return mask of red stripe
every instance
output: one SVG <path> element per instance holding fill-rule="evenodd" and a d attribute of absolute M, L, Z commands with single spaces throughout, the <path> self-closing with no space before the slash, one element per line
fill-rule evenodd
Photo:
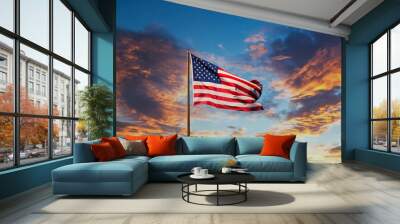
<path fill-rule="evenodd" d="M 245 88 L 244 87 L 234 83 L 226 82 L 228 81 L 222 81 L 221 79 L 221 84 L 229 86 L 234 87 L 250 95 L 256 99 L 258 99 L 259 96 L 255 93 Z"/>
<path fill-rule="evenodd" d="M 256 111 L 263 110 L 263 107 L 261 106 L 249 107 L 245 107 L 231 106 L 219 104 L 213 102 L 207 101 L 197 101 L 199 102 L 194 102 L 194 105 L 204 104 L 212 106 L 217 108 L 230 110 L 245 111 Z"/>
<path fill-rule="evenodd" d="M 230 90 L 225 89 L 216 87 L 201 85 L 193 85 L 193 88 L 196 89 L 201 89 L 214 90 L 214 91 L 226 93 L 238 96 L 249 96 L 249 95 L 241 93 L 236 91 Z M 249 97 L 254 97 L 252 98 L 257 99 L 252 95 Z"/>
<path fill-rule="evenodd" d="M 240 82 L 260 92 L 261 90 L 261 88 L 255 84 L 248 81 L 244 81 L 243 79 L 235 77 L 234 75 L 229 75 L 221 73 L 218 73 L 218 77 L 219 76 L 232 79 Z"/>
<path fill-rule="evenodd" d="M 247 103 L 253 103 L 256 101 L 254 100 L 250 100 L 238 99 L 234 99 L 226 97 L 220 96 L 215 95 L 206 93 L 196 93 L 195 92 L 194 97 L 206 97 L 214 99 L 221 100 L 229 102 Z M 194 100 L 196 100 L 195 98 Z"/>

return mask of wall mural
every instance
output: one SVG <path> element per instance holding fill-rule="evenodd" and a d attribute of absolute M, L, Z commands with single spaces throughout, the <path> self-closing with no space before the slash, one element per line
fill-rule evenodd
<path fill-rule="evenodd" d="M 247 111 L 235 110 L 231 108 L 218 108 L 212 105 L 203 103 L 193 105 L 193 80 L 190 81 L 190 136 L 260 136 L 266 133 L 292 133 L 298 135 L 297 139 L 308 142 L 309 159 L 315 161 L 340 162 L 341 122 L 341 41 L 338 37 L 271 23 L 264 22 L 161 1 L 140 1 L 118 0 L 117 5 L 117 109 L 117 135 L 135 134 L 187 134 L 188 94 L 188 64 L 195 65 L 193 59 L 188 60 L 188 50 L 197 58 L 220 68 L 248 82 L 256 83 L 262 89 L 260 97 L 254 97 L 253 103 L 259 104 L 263 108 Z M 245 102 L 233 102 L 240 104 Z"/>

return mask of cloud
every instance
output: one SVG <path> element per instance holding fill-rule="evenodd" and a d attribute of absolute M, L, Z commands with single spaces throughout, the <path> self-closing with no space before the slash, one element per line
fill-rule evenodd
<path fill-rule="evenodd" d="M 253 34 L 248 37 L 244 39 L 244 42 L 249 44 L 247 48 L 247 50 L 251 59 L 256 60 L 260 58 L 265 55 L 268 51 L 265 45 L 265 34 L 261 32 L 259 33 Z"/>
<path fill-rule="evenodd" d="M 341 64 L 340 49 L 334 48 L 322 48 L 317 51 L 313 57 L 302 66 L 297 68 L 289 75 L 282 79 L 277 80 L 271 83 L 271 85 L 274 89 L 281 90 L 286 90 L 281 92 L 281 97 L 289 97 L 294 100 L 302 99 L 303 98 L 316 95 L 323 91 L 332 90 L 341 87 Z"/>
<path fill-rule="evenodd" d="M 244 42 L 247 43 L 252 43 L 265 42 L 265 34 L 261 32 L 259 33 L 253 34 L 244 39 Z"/>
<path fill-rule="evenodd" d="M 175 40 L 167 35 L 163 31 L 153 29 L 140 32 L 119 31 L 117 38 L 117 120 L 118 134 L 153 134 L 184 133 L 186 125 L 186 79 L 187 66 L 185 62 L 187 58 L 184 48 L 180 47 Z"/>
<path fill-rule="evenodd" d="M 216 46 L 219 48 L 223 50 L 225 49 L 224 45 L 221 43 L 220 43 Z"/>
<path fill-rule="evenodd" d="M 281 55 L 276 55 L 278 56 L 273 56 L 271 59 L 275 61 L 281 61 L 289 59 L 291 59 L 291 56 Z"/>
<path fill-rule="evenodd" d="M 261 43 L 257 43 L 249 45 L 247 50 L 249 51 L 249 54 L 252 59 L 255 60 L 260 58 L 267 53 L 267 49 L 264 44 L 265 43 L 259 42 Z"/>
<path fill-rule="evenodd" d="M 279 75 L 287 76 L 292 73 L 296 69 L 306 64 L 316 53 L 321 47 L 326 48 L 340 48 L 340 39 L 336 37 L 328 36 L 330 35 L 320 34 L 312 35 L 308 32 L 296 31 L 287 33 L 289 34 L 283 38 L 278 38 L 273 41 L 268 45 L 270 52 L 269 56 L 264 61 L 265 65 L 271 68 L 275 72 Z M 284 60 L 276 60 L 278 59 L 286 59 Z"/>
<path fill-rule="evenodd" d="M 317 136 L 323 133 L 333 124 L 340 121 L 341 115 L 341 103 L 337 102 L 336 104 L 328 104 L 322 105 L 309 111 L 305 111 L 302 113 L 295 116 L 292 116 L 271 128 L 272 132 L 278 134 L 295 134 L 299 136 Z"/>
<path fill-rule="evenodd" d="M 284 116 L 279 112 L 279 118 L 283 121 L 270 129 L 275 132 L 283 134 L 292 133 L 304 136 L 316 136 L 323 133 L 333 124 L 340 121 L 341 115 L 341 54 L 339 45 L 333 47 L 328 44 L 320 46 L 309 59 L 299 66 L 287 73 L 280 73 L 279 79 L 274 80 L 270 83 L 271 91 L 275 91 L 274 98 L 269 100 L 273 102 L 284 100 L 288 100 L 288 108 Z"/>
<path fill-rule="evenodd" d="M 191 136 L 236 136 L 234 137 L 240 136 L 244 136 L 246 131 L 246 129 L 241 127 L 235 127 L 229 126 L 225 129 L 221 130 L 192 130 L 191 132 Z"/>

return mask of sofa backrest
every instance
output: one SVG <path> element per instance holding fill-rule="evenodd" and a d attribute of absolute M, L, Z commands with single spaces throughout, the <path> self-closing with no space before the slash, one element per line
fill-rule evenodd
<path fill-rule="evenodd" d="M 181 137 L 177 142 L 177 154 L 188 154 L 192 155 L 199 154 L 220 154 L 235 155 L 235 139 L 232 137 Z"/>
<path fill-rule="evenodd" d="M 260 153 L 263 146 L 264 138 L 262 137 L 236 137 L 236 155 L 251 154 L 258 154 Z"/>

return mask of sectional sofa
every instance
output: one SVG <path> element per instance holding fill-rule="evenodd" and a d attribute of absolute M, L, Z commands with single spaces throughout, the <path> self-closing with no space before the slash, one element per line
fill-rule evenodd
<path fill-rule="evenodd" d="M 236 160 L 241 167 L 245 168 L 256 177 L 256 181 L 263 182 L 302 182 L 306 181 L 307 157 L 307 143 L 295 142 L 292 146 L 290 153 L 290 159 L 272 156 L 262 156 L 258 155 L 263 145 L 263 138 L 259 137 L 179 137 L 176 144 L 177 155 L 150 157 L 144 156 L 128 156 L 121 159 L 105 162 L 96 162 L 89 146 L 100 141 L 94 141 L 76 144 L 73 159 L 74 163 L 56 169 L 52 171 L 53 194 L 82 195 L 132 195 L 142 186 L 149 181 L 156 182 L 175 181 L 178 175 L 189 172 L 194 167 L 199 166 L 208 169 L 212 172 L 217 172 L 231 159 Z"/>

